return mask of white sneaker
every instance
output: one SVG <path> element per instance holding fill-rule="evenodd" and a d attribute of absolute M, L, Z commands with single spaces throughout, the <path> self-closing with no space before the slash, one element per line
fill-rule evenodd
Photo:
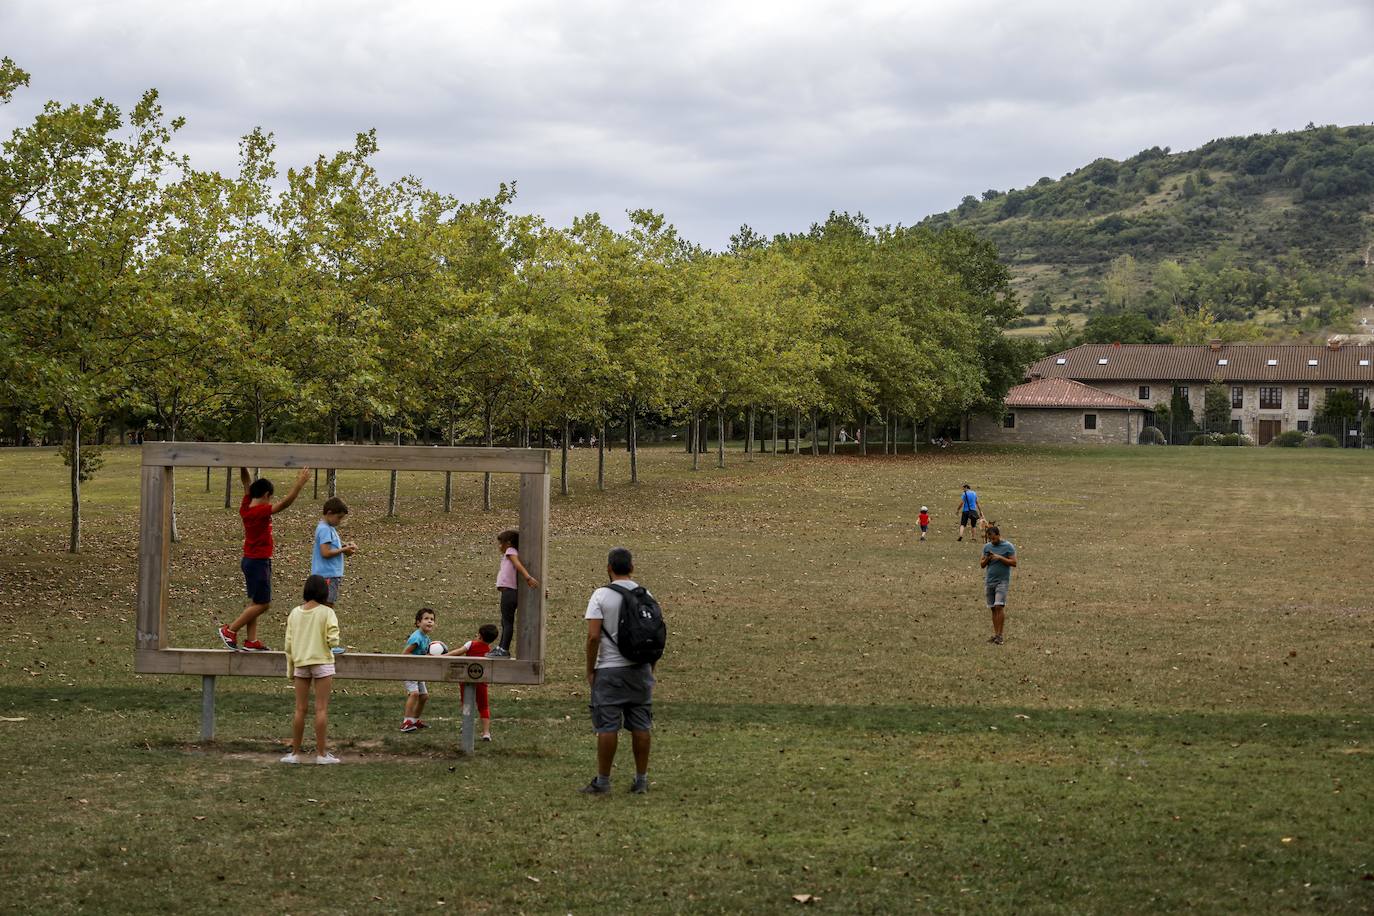
<path fill-rule="evenodd" d="M 317 756 L 315 760 L 317 765 L 329 765 L 342 763 L 340 759 L 331 753 L 328 753 L 323 756 Z"/>
<path fill-rule="evenodd" d="M 299 756 L 294 753 L 289 753 L 281 758 L 280 757 L 280 762 L 284 764 L 289 764 L 293 765 L 301 763 Z"/>

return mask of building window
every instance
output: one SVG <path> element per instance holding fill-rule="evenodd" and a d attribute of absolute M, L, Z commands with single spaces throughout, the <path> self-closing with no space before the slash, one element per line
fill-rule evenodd
<path fill-rule="evenodd" d="M 1138 389 L 1138 400 L 1150 400 L 1150 387 L 1147 385 L 1141 385 Z"/>
<path fill-rule="evenodd" d="M 1174 397 L 1183 399 L 1183 403 L 1188 404 L 1188 385 L 1174 385 Z"/>
<path fill-rule="evenodd" d="M 1365 399 L 1365 388 L 1356 387 L 1351 389 L 1357 405 L 1362 407 Z"/>
<path fill-rule="evenodd" d="M 1306 364 L 1310 367 L 1314 367 L 1318 366 L 1318 360 L 1314 359 L 1309 359 Z"/>
<path fill-rule="evenodd" d="M 1010 429 L 1015 427 L 1015 415 L 1013 412 L 1009 412 L 1004 415 L 1002 422 L 1002 427 Z"/>
<path fill-rule="evenodd" d="M 1224 367 L 1229 364 L 1229 360 L 1226 358 L 1222 358 L 1217 360 L 1217 366 Z"/>
<path fill-rule="evenodd" d="M 1062 357 L 1056 359 L 1056 365 L 1064 365 L 1067 363 L 1067 359 Z"/>
<path fill-rule="evenodd" d="M 1271 358 L 1266 360 L 1266 365 L 1270 367 L 1276 367 L 1278 364 L 1278 359 Z"/>
<path fill-rule="evenodd" d="M 1097 362 L 1100 365 L 1107 365 L 1109 361 L 1108 358 L 1099 358 Z"/>
<path fill-rule="evenodd" d="M 1300 387 L 1297 392 L 1298 400 L 1298 409 L 1310 409 L 1310 388 L 1304 387 Z"/>
<path fill-rule="evenodd" d="M 1097 429 L 1097 414 L 1084 414 L 1084 430 L 1093 430 Z"/>
<path fill-rule="evenodd" d="M 1239 418 L 1231 420 L 1231 432 L 1238 434 L 1242 433 L 1242 422 Z"/>
<path fill-rule="evenodd" d="M 1242 386 L 1231 386 L 1231 407 L 1234 409 L 1241 409 L 1243 406 L 1243 392 L 1244 390 Z"/>
<path fill-rule="evenodd" d="M 1309 420 L 1298 420 L 1296 426 L 1297 424 L 1297 430 L 1301 432 L 1307 432 L 1309 429 Z"/>
<path fill-rule="evenodd" d="M 1282 387 L 1270 387 L 1262 386 L 1259 390 L 1259 405 L 1261 409 L 1282 409 Z"/>
<path fill-rule="evenodd" d="M 1324 396 L 1326 400 L 1329 400 L 1335 393 L 1337 389 L 1333 387 L 1329 387 L 1324 389 Z"/>

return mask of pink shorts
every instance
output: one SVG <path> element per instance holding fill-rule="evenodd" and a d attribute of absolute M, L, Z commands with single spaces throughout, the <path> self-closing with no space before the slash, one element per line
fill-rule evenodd
<path fill-rule="evenodd" d="M 335 675 L 335 665 L 333 663 L 298 667 L 294 669 L 294 677 L 304 679 L 315 679 L 331 677 Z"/>

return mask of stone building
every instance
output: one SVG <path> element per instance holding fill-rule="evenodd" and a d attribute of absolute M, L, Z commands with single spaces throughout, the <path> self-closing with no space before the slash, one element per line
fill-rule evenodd
<path fill-rule="evenodd" d="M 1012 388 L 1005 399 L 1005 412 L 1001 417 L 975 416 L 969 419 L 968 436 L 972 441 L 1002 443 L 1060 443 L 1135 444 L 1149 412 L 1140 403 L 1069 379 L 1037 379 Z"/>
<path fill-rule="evenodd" d="M 1284 430 L 1308 430 L 1327 396 L 1341 389 L 1350 390 L 1360 402 L 1374 392 L 1374 346 L 1351 346 L 1336 338 L 1325 346 L 1226 344 L 1219 341 L 1197 346 L 1112 344 L 1087 344 L 1041 359 L 1028 369 L 1028 380 L 1072 380 L 1150 411 L 1158 404 L 1168 404 L 1176 391 L 1182 395 L 1199 421 L 1202 417 L 1205 389 L 1214 382 L 1225 386 L 1231 397 L 1231 430 L 1252 436 L 1262 445 Z M 1056 441 L 1083 441 L 1079 438 L 1064 438 Z M 987 423 L 975 426 L 986 433 Z"/>

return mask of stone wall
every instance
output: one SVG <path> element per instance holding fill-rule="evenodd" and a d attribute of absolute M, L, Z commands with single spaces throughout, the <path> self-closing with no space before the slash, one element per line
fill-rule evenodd
<path fill-rule="evenodd" d="M 1136 411 L 1120 409 L 1044 408 L 1008 408 L 1015 418 L 1015 427 L 1003 427 L 1001 417 L 974 416 L 969 423 L 969 437 L 972 442 L 1039 444 L 1136 444 L 1142 423 L 1142 414 Z M 1093 430 L 1083 428 L 1085 414 L 1096 414 L 1098 427 Z"/>

